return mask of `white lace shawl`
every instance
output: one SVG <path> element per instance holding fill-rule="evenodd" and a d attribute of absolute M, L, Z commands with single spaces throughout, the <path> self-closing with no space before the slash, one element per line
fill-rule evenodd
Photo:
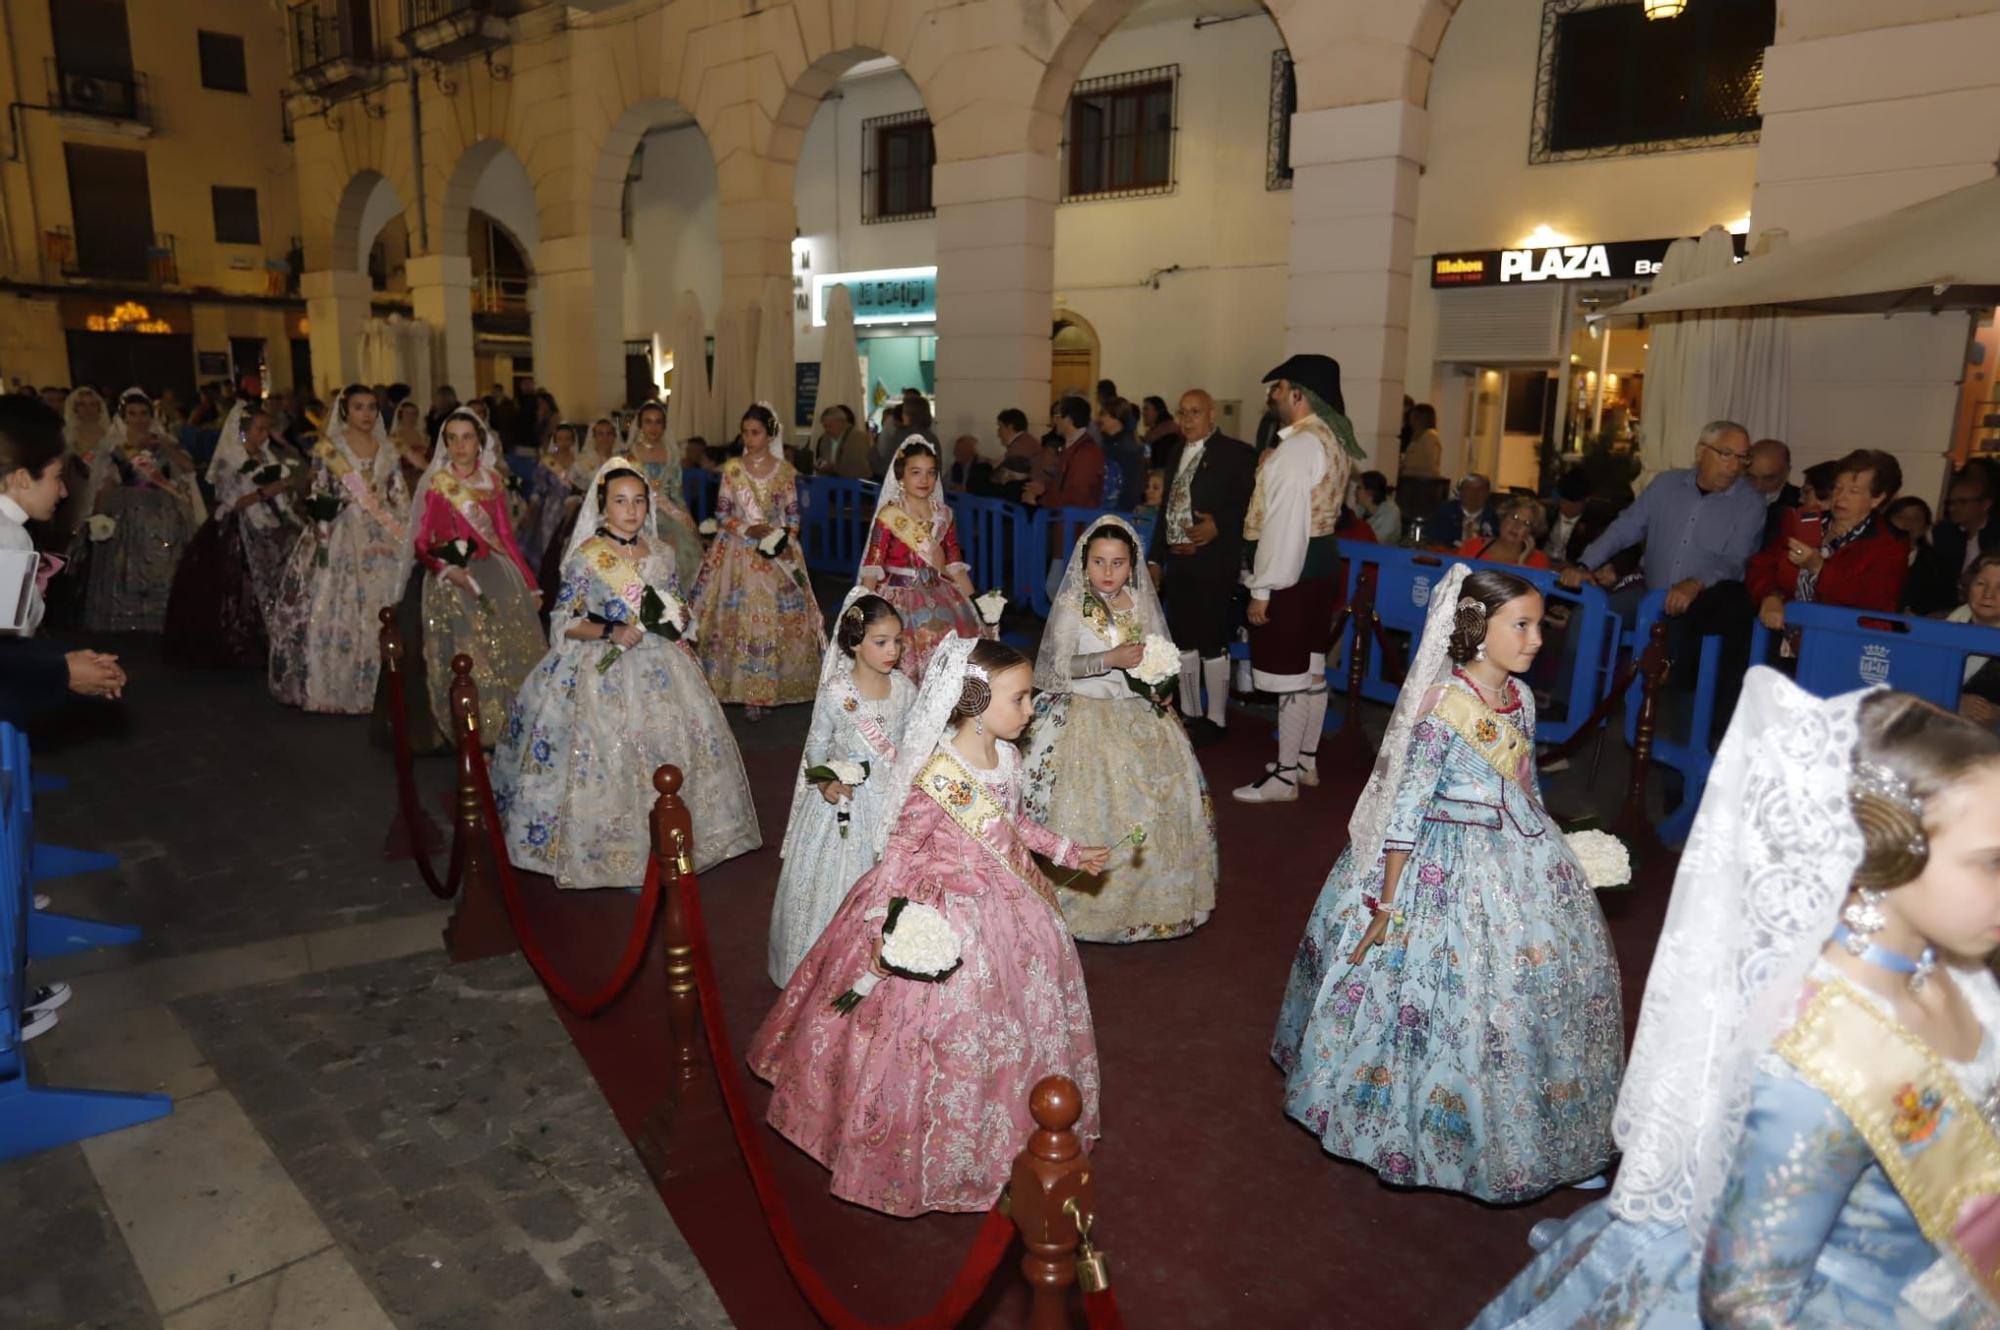
<path fill-rule="evenodd" d="M 1131 524 L 1122 517 L 1107 514 L 1081 533 L 1072 551 L 1041 641 L 1035 663 L 1034 684 L 1038 690 L 1055 693 L 1072 692 L 1075 656 L 1102 649 L 1082 618 L 1083 595 L 1090 589 L 1084 559 L 1091 539 L 1105 528 L 1114 526 L 1126 532 L 1138 552 L 1128 585 L 1146 635 L 1170 636 L 1164 614 L 1144 563 L 1144 544 Z"/>

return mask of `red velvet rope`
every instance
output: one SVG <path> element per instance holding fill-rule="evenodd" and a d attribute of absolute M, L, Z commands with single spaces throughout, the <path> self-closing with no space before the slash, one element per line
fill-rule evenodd
<path fill-rule="evenodd" d="M 688 930 L 699 992 L 699 1004 L 726 1110 L 773 1239 L 795 1284 L 821 1321 L 835 1330 L 882 1330 L 846 1310 L 806 1257 L 746 1102 L 724 1018 L 695 877 L 691 872 L 677 879 Z M 986 1288 L 1012 1244 L 1015 1228 L 998 1207 L 989 1211 L 964 1262 L 948 1289 L 931 1310 L 889 1330 L 951 1330 L 967 1313 Z"/>
<path fill-rule="evenodd" d="M 523 954 L 554 995 L 578 1017 L 592 1018 L 611 1004 L 630 984 L 643 960 L 661 898 L 661 876 L 657 858 L 648 853 L 648 870 L 625 950 L 608 983 L 588 996 L 577 991 L 556 971 L 536 941 L 518 897 L 518 885 L 500 830 L 501 825 L 484 758 L 474 762 L 481 808 L 489 834 L 506 911 Z"/>
<path fill-rule="evenodd" d="M 427 887 L 437 899 L 452 899 L 460 886 L 465 858 L 465 844 L 461 819 L 453 818 L 452 844 L 446 876 L 441 881 L 430 861 L 421 833 L 423 822 L 413 776 L 403 677 L 400 669 L 386 661 L 382 666 L 388 677 L 392 733 L 399 804 L 414 859 Z"/>
<path fill-rule="evenodd" d="M 1126 1330 L 1114 1289 L 1108 1288 L 1094 1293 L 1085 1293 L 1083 1300 L 1088 1330 Z"/>

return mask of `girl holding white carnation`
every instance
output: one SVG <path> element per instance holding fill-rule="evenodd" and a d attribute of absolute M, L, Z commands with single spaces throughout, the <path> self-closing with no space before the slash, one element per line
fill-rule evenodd
<path fill-rule="evenodd" d="M 1099 1135 L 1099 1067 L 1080 962 L 1037 854 L 1069 868 L 1102 871 L 1110 851 L 1083 847 L 1032 822 L 1021 813 L 1022 765 L 1012 742 L 1031 719 L 1032 671 L 1028 659 L 1004 643 L 953 638 L 939 649 L 917 694 L 889 782 L 900 804 L 883 825 L 880 864 L 858 881 L 796 970 L 753 1040 L 748 1063 L 775 1087 L 767 1118 L 774 1128 L 831 1170 L 834 1195 L 895 1216 L 990 1209 L 1033 1128 L 1028 1095 L 1039 1078 L 1058 1073 L 1075 1080 L 1084 1098 L 1076 1133 L 1088 1144 Z M 900 914 L 918 906 L 914 956 L 883 942 L 892 907 Z M 927 925 L 927 910 L 939 914 L 952 939 Z"/>
<path fill-rule="evenodd" d="M 514 534 L 497 438 L 471 410 L 456 410 L 442 422 L 430 466 L 413 494 L 409 540 L 414 558 L 425 571 L 420 590 L 423 621 L 422 648 L 432 717 L 441 733 L 451 734 L 450 663 L 457 653 L 470 656 L 479 695 L 482 739 L 491 744 L 504 725 L 517 688 L 547 647 L 539 617 L 540 591 Z"/>
<path fill-rule="evenodd" d="M 901 618 L 889 602 L 858 587 L 849 592 L 835 621 L 834 641 L 824 654 L 819 688 L 783 846 L 784 865 L 776 890 L 769 941 L 768 967 L 773 983 L 783 986 L 856 880 L 873 866 L 880 825 L 901 796 L 889 778 L 916 687 L 895 668 L 903 646 Z"/>
<path fill-rule="evenodd" d="M 813 699 L 825 634 L 799 542 L 800 516 L 796 471 L 784 458 L 782 430 L 771 407 L 759 402 L 745 413 L 740 424 L 744 453 L 723 466 L 717 494 L 718 535 L 707 553 L 695 599 L 702 662 L 717 696 L 725 703 L 746 703 L 749 721 L 759 720 L 769 707 Z"/>
<path fill-rule="evenodd" d="M 740 752 L 688 641 L 689 614 L 645 479 L 626 459 L 614 457 L 592 476 L 565 559 L 551 618 L 551 648 L 523 683 L 493 757 L 492 780 L 512 863 L 553 876 L 560 888 L 636 887 L 645 877 L 655 768 L 670 763 L 681 768 L 694 831 L 693 862 L 698 872 L 759 847 L 761 839 Z"/>
<path fill-rule="evenodd" d="M 110 519 L 110 533 L 101 541 L 92 538 L 82 627 L 94 632 L 161 630 L 176 570 L 185 548 L 207 517 L 192 458 L 169 437 L 155 415 L 153 402 L 141 388 L 130 388 L 118 399 L 117 417 L 95 455 L 87 484 L 96 515 Z"/>
<path fill-rule="evenodd" d="M 927 661 L 940 644 L 954 635 L 968 638 L 997 636 L 973 604 L 973 589 L 951 512 L 939 490 L 939 459 L 935 444 L 917 435 L 900 445 L 883 484 L 859 572 L 859 581 L 895 604 L 905 624 L 906 641 L 901 669 L 911 680 L 921 682 Z"/>
<path fill-rule="evenodd" d="M 1367 1165 L 1391 1185 L 1443 1188 L 1509 1204 L 1597 1177 L 1610 1160 L 1623 1044 L 1618 972 L 1602 912 L 1586 875 L 1542 802 L 1536 774 L 1533 694 L 1516 682 L 1540 649 L 1542 600 L 1531 584 L 1497 569 L 1470 574 L 1462 563 L 1441 579 L 1372 773 L 1349 822 L 1349 842 L 1325 883 L 1294 961 L 1271 1051 L 1286 1076 L 1284 1110 L 1314 1133 L 1329 1153 Z"/>
<path fill-rule="evenodd" d="M 1136 531 L 1123 518 L 1107 515 L 1078 538 L 1042 639 L 1034 678 L 1040 694 L 1026 755 L 1028 815 L 1071 839 L 1114 845 L 1112 861 L 1101 874 L 1059 879 L 1056 893 L 1076 939 L 1116 944 L 1179 937 L 1206 922 L 1214 906 L 1219 867 L 1213 812 L 1203 774 L 1181 724 L 1164 705 L 1165 693 L 1137 691 L 1151 681 L 1169 689 L 1178 682 L 1179 658 L 1147 574 Z"/>

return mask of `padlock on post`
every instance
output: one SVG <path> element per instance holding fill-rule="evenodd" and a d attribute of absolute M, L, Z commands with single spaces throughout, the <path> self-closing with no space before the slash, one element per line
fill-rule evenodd
<path fill-rule="evenodd" d="M 1063 1212 L 1071 1218 L 1077 1228 L 1080 1246 L 1075 1263 L 1076 1280 L 1081 1291 L 1087 1295 L 1104 1292 L 1110 1285 L 1107 1256 L 1095 1247 L 1090 1237 L 1090 1230 L 1094 1222 L 1094 1215 L 1083 1212 L 1075 1198 L 1071 1197 L 1064 1203 Z"/>

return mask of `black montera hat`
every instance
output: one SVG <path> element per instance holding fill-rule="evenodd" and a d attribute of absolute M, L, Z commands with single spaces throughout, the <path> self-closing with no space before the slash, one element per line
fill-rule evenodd
<path fill-rule="evenodd" d="M 1264 376 L 1263 382 L 1268 383 L 1281 379 L 1313 392 L 1337 412 L 1345 414 L 1344 400 L 1341 389 L 1339 363 L 1330 357 L 1317 354 L 1295 354 Z"/>

